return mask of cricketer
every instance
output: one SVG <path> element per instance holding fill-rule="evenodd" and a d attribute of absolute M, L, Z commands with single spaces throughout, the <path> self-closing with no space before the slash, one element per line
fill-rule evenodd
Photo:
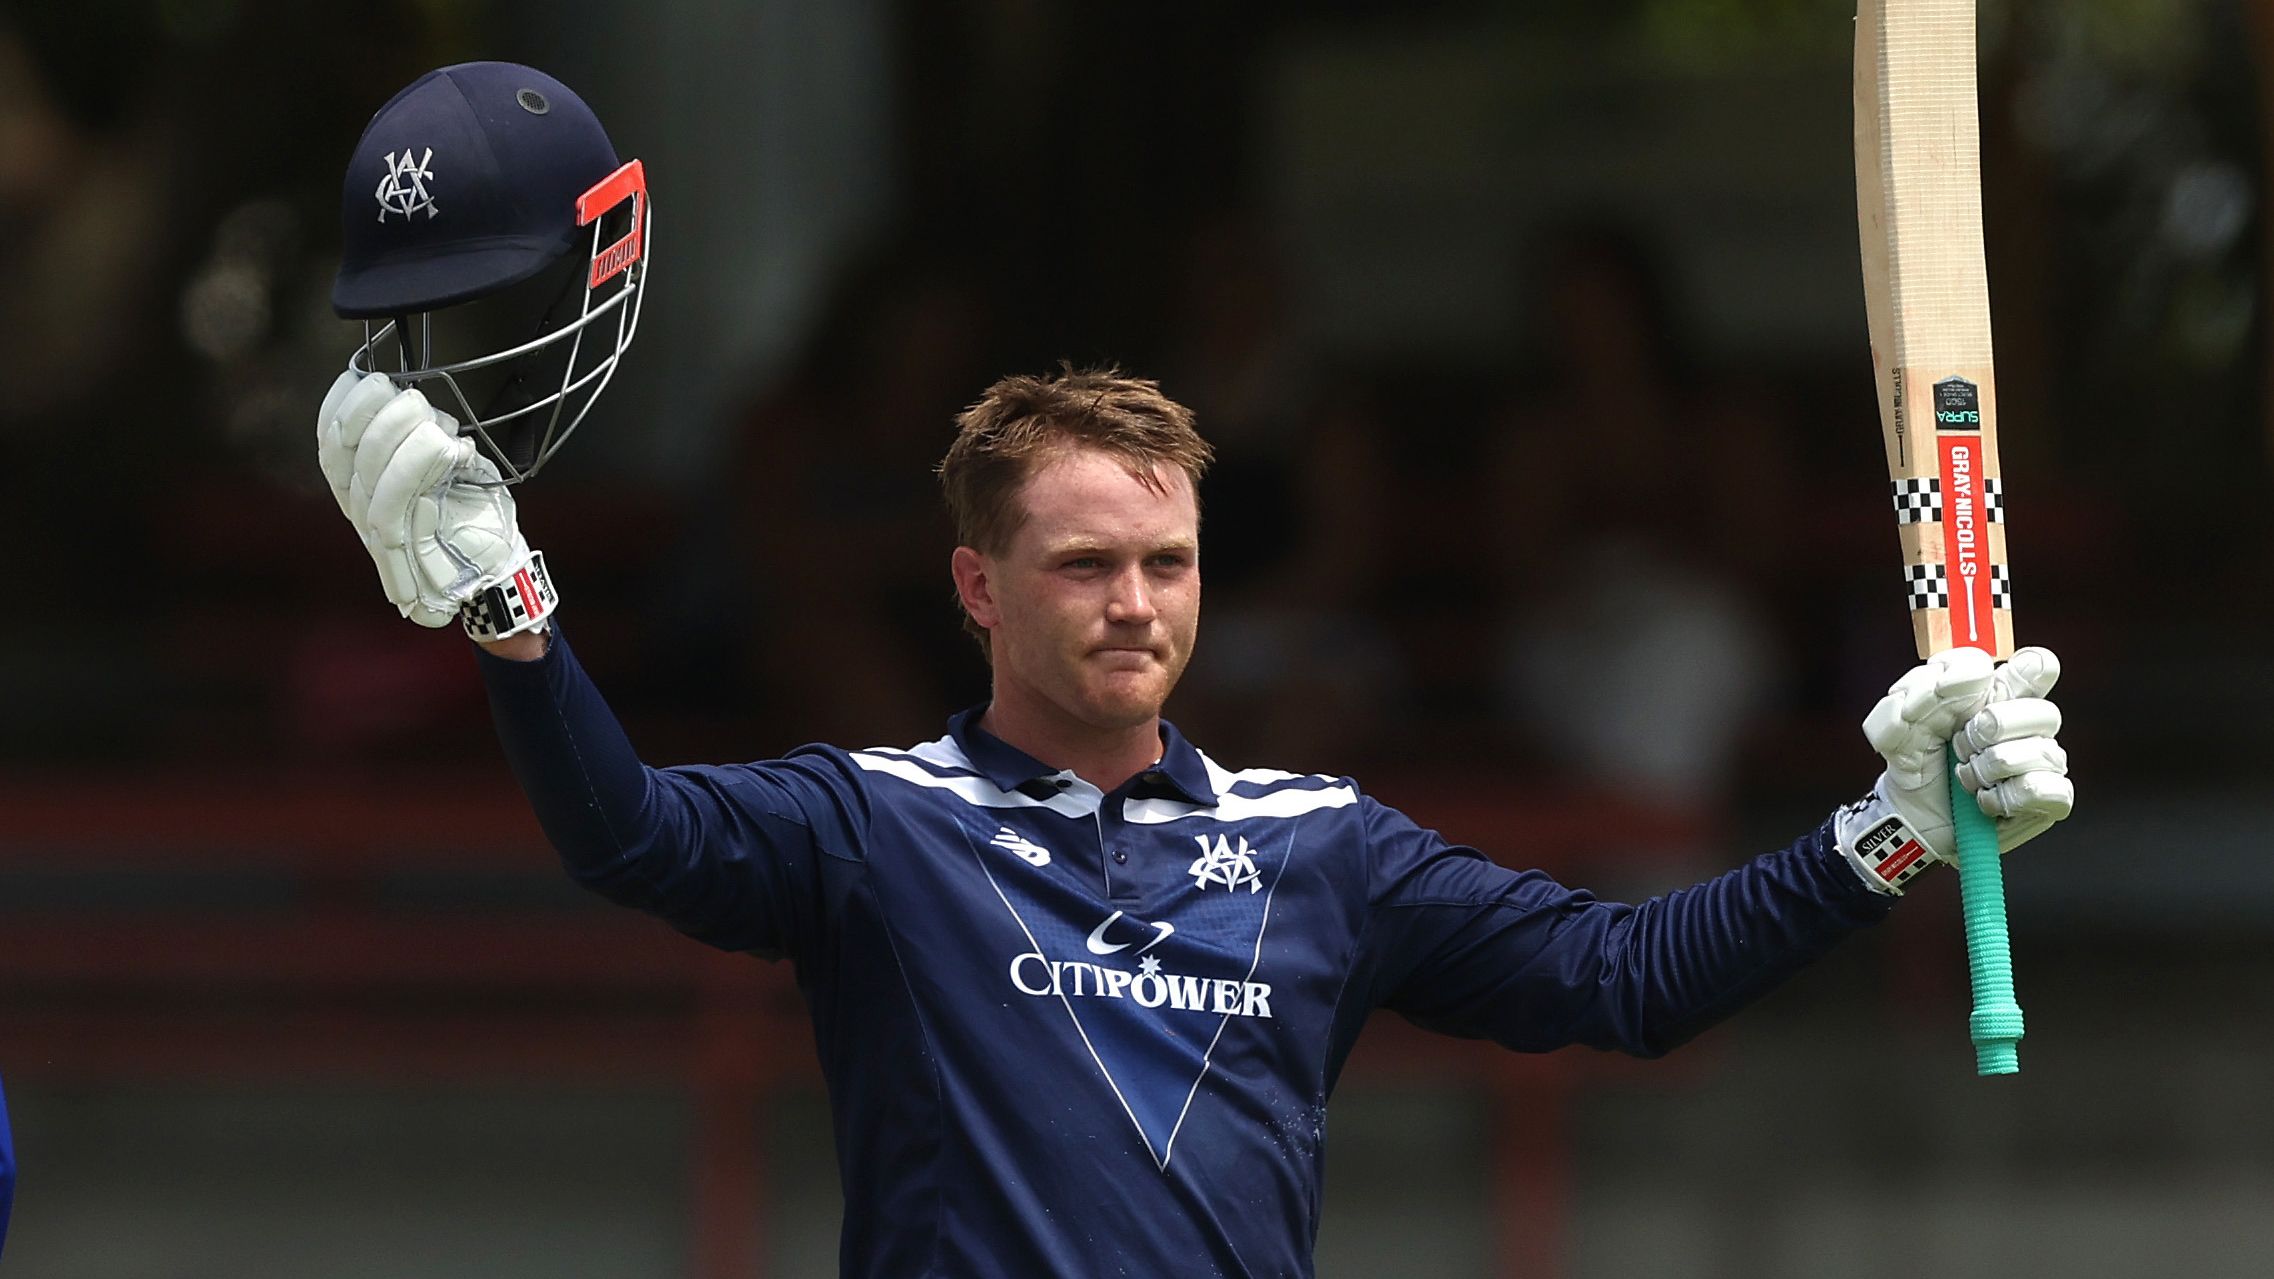
<path fill-rule="evenodd" d="M 1950 650 L 1901 674 L 1863 723 L 1886 766 L 1865 794 L 1790 841 L 1706 881 L 1638 904 L 1611 903 L 1522 866 L 1525 850 L 1459 847 L 1369 796 L 1356 780 L 1218 762 L 1162 716 L 1196 646 L 1204 568 L 1198 490 L 1212 453 L 1190 413 L 1149 380 L 1099 368 L 1001 378 L 960 414 L 937 473 L 957 532 L 946 575 L 993 670 L 990 700 L 952 715 L 934 740 L 900 747 L 803 746 L 776 760 L 670 767 L 645 764 L 572 649 L 556 578 L 521 536 L 511 481 L 536 471 L 606 381 L 576 359 L 485 406 L 437 370 L 554 355 L 571 335 L 610 367 L 628 342 L 650 248 L 646 194 L 577 96 L 528 67 L 477 62 L 431 72 L 381 109 L 358 146 L 344 185 L 348 240 L 334 304 L 379 327 L 317 413 L 319 461 L 397 610 L 420 625 L 469 631 L 507 760 L 572 877 L 711 946 L 791 963 L 810 1012 L 843 1172 L 845 1276 L 1301 1276 L 1313 1273 L 1329 1097 L 1365 1021 L 1384 1007 L 1430 1029 L 1535 1053 L 1575 1044 L 1651 1057 L 1679 1047 L 1897 907 L 1907 884 L 1953 851 L 1946 750 L 2008 851 L 2071 811 L 2051 652 L 2025 648 L 2001 666 L 1975 649 Z M 529 281 L 569 261 L 568 301 L 535 344 L 449 366 L 412 340 L 413 319 Z"/>

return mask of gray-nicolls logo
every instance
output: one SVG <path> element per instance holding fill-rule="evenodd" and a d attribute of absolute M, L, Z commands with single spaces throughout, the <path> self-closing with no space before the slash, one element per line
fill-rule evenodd
<path fill-rule="evenodd" d="M 433 177 L 430 166 L 432 149 L 427 147 L 419 157 L 413 158 L 407 146 L 400 153 L 390 152 L 386 154 L 387 173 L 379 182 L 375 192 L 380 208 L 378 219 L 383 224 L 390 213 L 400 214 L 407 220 L 423 209 L 431 220 L 439 211 L 425 184 Z"/>

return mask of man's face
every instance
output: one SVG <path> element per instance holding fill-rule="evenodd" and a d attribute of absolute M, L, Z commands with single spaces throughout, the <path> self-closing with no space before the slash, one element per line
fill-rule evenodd
<path fill-rule="evenodd" d="M 1028 517 L 1001 556 L 958 550 L 956 577 L 976 621 L 989 629 L 996 697 L 1097 730 L 1148 724 L 1157 715 L 1189 659 L 1196 633 L 1200 590 L 1197 501 L 1188 475 L 1174 466 L 1155 468 L 1159 492 L 1133 477 L 1120 460 L 1099 452 L 1075 449 L 1032 474 L 1019 496 Z"/>

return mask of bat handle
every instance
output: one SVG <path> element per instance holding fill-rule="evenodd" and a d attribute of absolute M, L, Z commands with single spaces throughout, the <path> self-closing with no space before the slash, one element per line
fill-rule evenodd
<path fill-rule="evenodd" d="M 1949 758 L 1952 815 L 1954 819 L 1963 916 L 1974 1003 L 1968 1028 L 1977 1053 L 1977 1073 L 1982 1076 L 2019 1073 L 2017 1045 L 2023 1034 L 2023 1015 L 2014 994 L 2000 854 L 1994 822 L 1984 814 L 1956 774 L 1957 762 L 1954 751 Z"/>

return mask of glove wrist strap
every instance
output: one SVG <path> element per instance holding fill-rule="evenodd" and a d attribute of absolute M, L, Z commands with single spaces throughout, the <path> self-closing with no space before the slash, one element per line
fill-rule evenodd
<path fill-rule="evenodd" d="M 1877 794 L 1842 809 L 1835 820 L 1835 831 L 1841 851 L 1866 882 L 1878 892 L 1901 896 L 1905 884 L 1941 859 L 1900 814 Z"/>
<path fill-rule="evenodd" d="M 477 591 L 461 609 L 460 620 L 465 633 L 475 641 L 495 641 L 545 626 L 558 604 L 558 594 L 547 573 L 542 552 L 531 551 L 526 561 L 500 580 Z"/>

